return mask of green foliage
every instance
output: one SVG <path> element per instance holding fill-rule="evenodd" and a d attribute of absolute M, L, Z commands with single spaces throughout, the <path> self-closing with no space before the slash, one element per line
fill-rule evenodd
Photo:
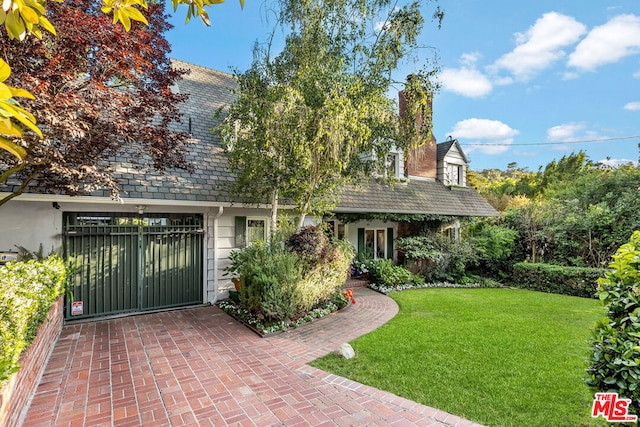
<path fill-rule="evenodd" d="M 300 227 L 306 214 L 329 212 L 338 202 L 339 190 L 344 184 L 369 178 L 373 161 L 362 155 L 376 153 L 377 163 L 382 164 L 392 147 L 402 148 L 419 142 L 421 137 L 431 133 L 431 123 L 424 119 L 422 129 L 401 125 L 394 102 L 386 96 L 393 82 L 391 77 L 399 62 L 418 47 L 418 38 L 424 22 L 419 1 L 400 6 L 389 0 L 349 0 L 332 2 L 285 0 L 279 2 L 278 25 L 288 29 L 284 50 L 273 56 L 270 43 L 266 48 L 256 47 L 253 65 L 248 71 L 234 73 L 238 83 L 235 102 L 230 106 L 227 117 L 217 129 L 229 155 L 229 167 L 239 177 L 229 190 L 249 203 L 271 203 L 273 219 L 276 215 L 278 201 L 285 198 L 295 203 L 300 214 Z M 427 97 L 438 87 L 433 83 L 434 71 L 423 71 L 405 85 L 411 94 L 406 120 L 414 120 L 416 114 L 428 107 Z M 434 19 L 442 20 L 442 13 L 437 8 Z"/>
<path fill-rule="evenodd" d="M 486 276 L 490 276 L 502 279 L 506 278 L 506 272 L 510 272 L 513 263 L 511 255 L 516 247 L 516 241 L 519 236 L 515 230 L 499 224 L 493 219 L 483 219 L 472 224 L 464 230 L 464 240 L 470 244 L 475 253 L 475 259 L 472 266 L 469 266 L 473 271 Z"/>
<path fill-rule="evenodd" d="M 314 264 L 318 262 L 323 257 L 323 253 L 329 245 L 329 240 L 322 228 L 313 226 L 306 226 L 296 233 L 292 234 L 286 242 L 287 248 L 292 252 Z"/>
<path fill-rule="evenodd" d="M 538 263 L 517 263 L 513 266 L 512 285 L 521 288 L 545 292 L 554 293 L 587 298 L 595 298 L 597 290 L 597 280 L 602 276 L 604 271 L 601 269 L 582 267 L 572 267 Z"/>
<path fill-rule="evenodd" d="M 511 254 L 515 240 L 519 234 L 514 230 L 485 222 L 480 222 L 467 229 L 468 236 L 477 252 L 478 259 L 484 261 L 495 261 L 503 259 Z"/>
<path fill-rule="evenodd" d="M 601 268 L 606 264 L 617 248 L 626 242 L 633 231 L 640 228 L 640 200 L 637 196 L 637 190 L 640 186 L 640 168 L 632 165 L 611 168 L 592 163 L 583 151 L 550 162 L 544 169 L 534 173 L 514 168 L 507 171 L 486 170 L 475 174 L 468 180 L 475 184 L 479 192 L 499 210 L 504 212 L 501 225 L 516 231 L 520 237 L 515 242 L 511 255 L 506 260 L 540 262 L 562 265 Z"/>
<path fill-rule="evenodd" d="M 46 317 L 52 304 L 64 291 L 66 268 L 64 262 L 58 256 L 53 256 L 45 260 L 10 263 L 0 268 L 0 383 L 8 379 L 10 375 L 19 369 L 18 363 L 20 356 L 33 340 L 39 327 Z"/>
<path fill-rule="evenodd" d="M 341 222 L 346 224 L 362 220 L 371 221 L 376 220 L 396 222 L 417 222 L 440 223 L 449 223 L 457 217 L 444 215 L 430 214 L 408 214 L 386 213 L 336 213 L 334 217 Z"/>
<path fill-rule="evenodd" d="M 340 241 L 342 242 L 334 245 L 331 244 L 324 250 L 323 257 L 309 269 L 306 269 L 302 279 L 296 286 L 297 302 L 297 311 L 304 314 L 318 304 L 331 299 L 335 292 L 339 292 L 341 287 L 346 281 L 351 261 L 354 255 L 352 246 L 347 241 Z"/>
<path fill-rule="evenodd" d="M 420 275 L 414 274 L 402 266 L 397 266 L 393 264 L 392 260 L 388 259 L 379 259 L 372 261 L 369 265 L 369 273 L 370 281 L 379 285 L 386 287 L 397 287 L 405 285 L 419 285 L 424 284 L 424 280 Z"/>
<path fill-rule="evenodd" d="M 464 241 L 454 241 L 439 233 L 429 233 L 428 235 L 402 238 L 397 239 L 398 248 L 403 252 L 407 260 L 407 264 L 410 270 L 423 276 L 428 281 L 458 281 L 464 278 L 468 266 L 475 262 L 475 252 L 469 243 Z"/>
<path fill-rule="evenodd" d="M 236 264 L 236 271 L 241 280 L 240 297 L 241 305 L 254 314 L 267 320 L 278 320 L 291 317 L 296 311 L 295 287 L 302 277 L 302 271 L 296 256 L 288 251 L 283 246 L 274 244 L 270 245 L 264 242 L 257 242 L 241 251 L 231 261 L 242 264 Z"/>
<path fill-rule="evenodd" d="M 350 263 L 354 255 L 353 249 L 347 241 L 330 242 L 320 228 L 308 227 L 286 239 L 278 232 L 269 243 L 260 241 L 244 249 L 232 252 L 230 257 L 231 263 L 226 272 L 240 278 L 241 284 L 239 295 L 240 305 L 251 313 L 260 321 L 280 321 L 303 315 L 319 305 L 332 299 L 334 293 L 346 281 Z"/>
<path fill-rule="evenodd" d="M 607 309 L 606 317 L 596 325 L 593 335 L 592 346 L 592 355 L 589 362 L 587 383 L 598 391 L 609 392 L 617 392 L 621 397 L 632 399 L 629 408 L 632 414 L 640 415 L 640 231 L 635 231 L 628 243 L 621 246 L 614 256 L 604 277 L 598 280 L 598 294 Z"/>

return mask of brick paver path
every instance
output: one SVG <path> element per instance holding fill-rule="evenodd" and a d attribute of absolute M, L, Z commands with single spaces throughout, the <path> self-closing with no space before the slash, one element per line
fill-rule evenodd
<path fill-rule="evenodd" d="M 387 426 L 478 426 L 466 420 L 308 366 L 308 362 L 333 350 L 341 343 L 349 341 L 382 325 L 394 316 L 399 308 L 392 299 L 365 288 L 355 290 L 356 305 L 293 331 L 266 338 L 259 337 L 214 306 L 151 314 L 65 326 L 47 367 L 25 421 L 24 426 L 112 426 L 179 426 L 188 425 L 219 426 L 280 426 Z"/>

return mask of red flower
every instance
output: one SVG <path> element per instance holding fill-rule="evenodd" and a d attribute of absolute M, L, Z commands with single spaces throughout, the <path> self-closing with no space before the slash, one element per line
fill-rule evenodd
<path fill-rule="evenodd" d="M 346 290 L 344 294 L 347 300 L 352 302 L 352 304 L 355 304 L 355 300 L 353 298 L 353 289 L 349 288 L 351 289 Z"/>

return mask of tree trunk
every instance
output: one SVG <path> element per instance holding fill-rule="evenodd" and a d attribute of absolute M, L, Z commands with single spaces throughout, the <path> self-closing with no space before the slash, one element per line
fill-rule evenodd
<path fill-rule="evenodd" d="M 272 191 L 271 198 L 271 217 L 270 221 L 268 225 L 269 229 L 268 235 L 273 238 L 277 230 L 277 216 L 278 206 L 279 194 L 277 189 Z"/>
<path fill-rule="evenodd" d="M 309 200 L 307 200 L 302 207 L 300 211 L 300 216 L 297 229 L 299 230 L 303 227 L 307 212 L 310 204 Z"/>
<path fill-rule="evenodd" d="M 34 172 L 31 173 L 28 177 L 24 179 L 19 188 L 5 197 L 0 200 L 0 206 L 5 204 L 14 198 L 22 194 L 29 184 L 38 174 L 41 169 L 37 168 Z M 10 169 L 10 170 L 6 172 L 12 172 L 3 174 L 0 180 L 0 183 L 4 183 L 12 173 L 16 170 L 18 171 L 23 169 L 27 165 L 22 165 L 22 167 Z"/>

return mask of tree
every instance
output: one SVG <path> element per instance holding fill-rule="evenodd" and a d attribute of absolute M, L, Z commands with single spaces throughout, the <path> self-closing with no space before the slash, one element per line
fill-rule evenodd
<path fill-rule="evenodd" d="M 4 24 L 9 39 L 23 41 L 30 34 L 42 40 L 43 29 L 55 35 L 56 31 L 54 27 L 46 17 L 46 11 L 47 0 L 4 0 L 0 9 L 0 25 Z M 42 133 L 36 125 L 36 117 L 28 111 L 21 107 L 16 98 L 20 97 L 32 99 L 33 95 L 24 89 L 11 86 L 4 83 L 9 77 L 11 73 L 11 69 L 8 63 L 0 58 L 0 135 L 11 137 L 20 137 L 23 133 L 23 125 L 35 132 L 38 136 L 42 137 Z M 127 32 L 131 29 L 132 21 L 138 21 L 148 25 L 148 21 L 138 8 L 148 9 L 147 0 L 102 0 L 102 6 L 101 11 L 105 13 L 113 13 L 113 24 L 120 22 Z M 193 16 L 199 16 L 208 27 L 209 18 L 204 6 L 221 3 L 225 0 L 171 0 L 175 12 L 179 4 L 184 4 L 188 6 L 186 22 Z M 0 137 L 0 149 L 22 161 L 27 155 L 27 151 L 14 141 Z M 245 0 L 239 0 L 242 8 Z M 152 4 L 158 3 L 158 0 L 151 0 Z M 65 0 L 53 0 L 60 3 Z"/>
<path fill-rule="evenodd" d="M 418 47 L 417 37 L 424 25 L 418 1 L 399 8 L 392 0 L 343 0 L 330 2 L 318 0 L 281 0 L 280 5 L 279 25 L 290 28 L 283 51 L 273 58 L 269 47 L 258 50 L 252 68 L 245 73 L 235 72 L 240 83 L 236 92 L 237 100 L 230 108 L 227 119 L 218 129 L 226 143 L 230 158 L 230 165 L 239 178 L 233 189 L 251 203 L 272 203 L 272 224 L 276 223 L 277 201 L 282 198 L 292 201 L 299 211 L 299 226 L 309 212 L 323 213 L 336 204 L 340 188 L 347 182 L 358 182 L 371 172 L 372 156 L 381 164 L 392 147 L 403 149 L 421 143 L 432 128 L 426 120 L 420 128 L 415 127 L 416 116 L 429 105 L 429 97 L 435 88 L 430 79 L 436 71 L 422 71 L 406 82 L 410 113 L 402 119 L 398 118 L 394 102 L 386 96 L 393 82 L 392 74 L 400 61 Z M 434 17 L 441 21 L 443 13 L 437 8 Z M 268 95 L 254 96 L 257 89 Z M 262 167 L 254 163 L 268 160 Z M 264 194 L 271 194 L 270 200 L 265 200 Z"/>
<path fill-rule="evenodd" d="M 7 167 L 0 175 L 0 183 L 16 179 L 21 183 L 17 190 L 0 201 L 0 205 L 22 193 L 30 184 L 72 195 L 101 186 L 111 189 L 113 195 L 117 195 L 118 187 L 106 160 L 126 149 L 137 158 L 141 166 L 148 165 L 160 170 L 170 167 L 186 168 L 185 150 L 186 134 L 172 131 L 169 124 L 180 121 L 178 106 L 184 96 L 172 94 L 170 87 L 183 72 L 172 69 L 168 58 L 169 46 L 162 33 L 169 28 L 162 3 L 151 3 L 148 12 L 148 26 L 134 24 L 128 34 L 121 26 L 114 27 L 100 10 L 98 1 L 68 0 L 63 3 L 52 3 L 49 8 L 50 19 L 59 30 L 58 36 L 44 35 L 42 41 L 31 38 L 15 44 L 0 36 L 0 45 L 15 69 L 11 79 L 22 82 L 36 98 L 25 101 L 25 106 L 37 113 L 44 132 L 42 140 L 33 133 L 24 134 L 18 141 L 28 155 L 22 160 L 0 151 L 0 162 Z"/>

